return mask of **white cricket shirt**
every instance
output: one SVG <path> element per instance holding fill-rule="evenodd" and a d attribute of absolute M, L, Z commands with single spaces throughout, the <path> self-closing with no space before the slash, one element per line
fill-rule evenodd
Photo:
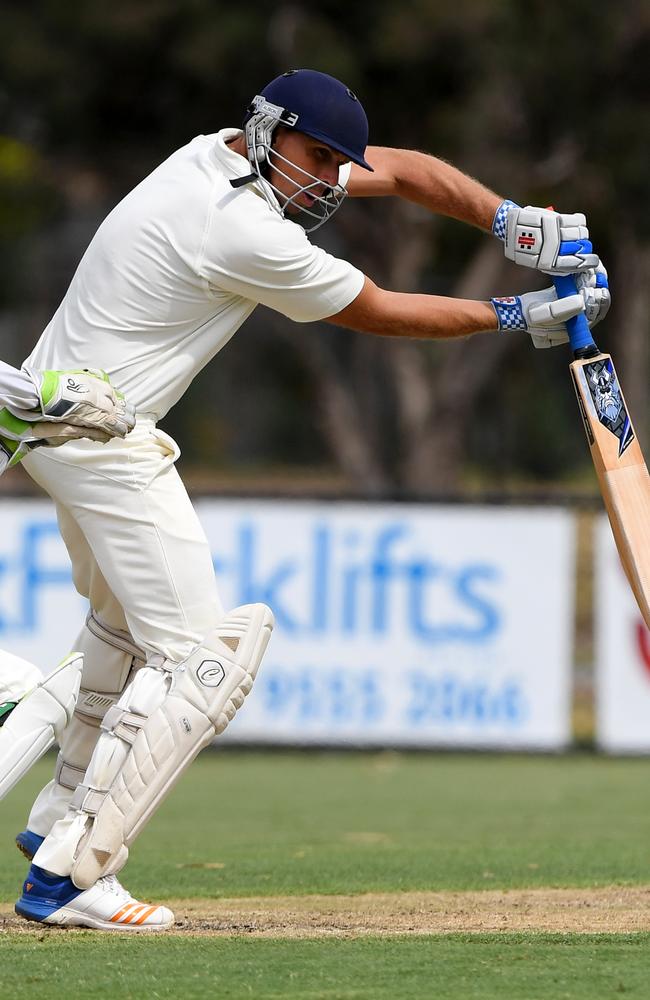
<path fill-rule="evenodd" d="M 233 189 L 229 180 L 251 174 L 248 161 L 228 147 L 225 141 L 241 134 L 238 129 L 225 129 L 216 134 L 197 137 L 166 160 L 121 201 L 101 225 L 81 261 L 62 302 L 26 363 L 36 368 L 53 369 L 96 367 L 106 369 L 113 383 L 137 409 L 161 417 L 178 400 L 199 370 L 226 344 L 259 302 L 298 322 L 318 321 L 342 310 L 360 293 L 364 279 L 362 271 L 312 245 L 301 227 L 272 210 L 255 184 Z"/>

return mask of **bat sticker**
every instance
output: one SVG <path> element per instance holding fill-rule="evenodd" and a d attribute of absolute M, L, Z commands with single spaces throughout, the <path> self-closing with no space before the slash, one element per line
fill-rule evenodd
<path fill-rule="evenodd" d="M 617 437 L 619 441 L 619 458 L 634 439 L 635 435 L 629 418 L 611 359 L 607 358 L 590 363 L 585 366 L 586 379 L 598 418 L 601 424 Z"/>

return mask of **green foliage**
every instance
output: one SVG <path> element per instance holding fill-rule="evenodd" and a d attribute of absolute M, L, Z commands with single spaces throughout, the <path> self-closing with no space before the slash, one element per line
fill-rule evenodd
<path fill-rule="evenodd" d="M 10 268 L 15 251 L 47 221 L 52 212 L 55 201 L 39 156 L 34 147 L 7 136 L 0 135 L 0 252 Z"/>
<path fill-rule="evenodd" d="M 341 76 L 359 94 L 369 113 L 372 143 L 421 148 L 450 159 L 497 190 L 521 202 L 585 210 L 613 281 L 627 296 L 613 312 L 603 342 L 606 349 L 616 346 L 621 374 L 634 376 L 633 409 L 642 433 L 650 422 L 645 392 L 648 321 L 638 277 L 625 284 L 628 268 L 649 253 L 650 187 L 646 181 L 650 123 L 646 108 L 650 59 L 650 11 L 644 0 L 632 0 L 615 11 L 607 0 L 582 0 L 550 7 L 545 0 L 459 0 L 452 4 L 417 0 L 346 3 L 329 0 L 313 5 L 226 4 L 220 0 L 114 0 L 110 5 L 71 0 L 30 0 L 4 7 L 0 15 L 3 79 L 0 95 L 0 305 L 14 338 L 23 338 L 24 352 L 55 307 L 94 228 L 110 207 L 164 157 L 194 135 L 238 123 L 251 96 L 273 76 L 291 66 L 310 66 Z M 260 460 L 285 464 L 343 463 L 322 415 L 324 364 L 349 391 L 360 431 L 390 493 L 414 488 L 399 466 L 411 443 L 401 429 L 395 364 L 386 346 L 362 347 L 356 335 L 329 332 L 310 357 L 298 339 L 321 336 L 310 330 L 279 339 L 274 324 L 259 316 L 248 324 L 254 345 L 246 375 L 249 384 L 272 384 L 254 398 L 227 389 L 239 364 L 230 349 L 217 360 L 225 388 L 208 400 L 200 390 L 190 393 L 171 420 L 171 431 L 195 428 L 181 443 L 191 464 L 228 465 Z M 522 338 L 473 392 L 468 389 L 455 414 L 434 410 L 444 391 L 444 367 L 431 365 L 432 413 L 451 422 L 456 433 L 432 439 L 431 464 L 451 469 L 445 489 L 460 487 L 463 462 L 543 480 L 566 475 L 587 457 L 574 416 L 566 420 L 569 393 L 560 365 L 527 352 Z M 421 241 L 409 288 L 451 295 L 485 239 L 457 224 L 431 225 L 426 232 L 388 206 L 349 204 L 323 235 L 324 245 L 390 286 L 405 247 Z M 344 468 L 350 487 L 368 488 L 361 472 Z M 271 328 L 278 350 L 256 349 Z M 514 268 L 502 293 L 520 290 Z M 371 370 L 379 391 L 368 393 L 366 369 Z M 486 410 L 486 398 L 501 402 Z M 20 324 L 12 311 L 21 306 Z"/>

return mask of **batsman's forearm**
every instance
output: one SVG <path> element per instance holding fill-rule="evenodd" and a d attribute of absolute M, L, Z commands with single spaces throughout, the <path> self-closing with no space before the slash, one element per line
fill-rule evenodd
<path fill-rule="evenodd" d="M 367 279 L 364 288 L 352 304 L 336 315 L 329 318 L 329 322 L 367 333 L 389 336 L 429 339 L 450 339 L 467 336 L 479 332 L 498 331 L 498 323 L 494 309 L 489 302 L 485 302 L 426 295 L 393 292 L 379 288 Z"/>
<path fill-rule="evenodd" d="M 365 156 L 374 168 L 377 177 L 362 171 L 354 173 L 354 184 L 349 186 L 352 195 L 392 194 L 423 206 L 432 212 L 444 215 L 475 226 L 487 232 L 491 232 L 495 212 L 504 199 L 450 164 L 433 156 L 416 151 L 381 147 L 370 147 Z M 366 177 L 359 177 L 359 173 L 365 173 Z"/>

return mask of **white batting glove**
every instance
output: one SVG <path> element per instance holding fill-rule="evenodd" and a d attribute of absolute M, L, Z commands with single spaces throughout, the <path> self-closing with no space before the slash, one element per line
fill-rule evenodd
<path fill-rule="evenodd" d="M 40 402 L 40 409 L 22 410 L 12 408 L 11 413 L 24 421 L 61 423 L 84 429 L 85 433 L 76 435 L 98 440 L 106 440 L 112 437 L 125 437 L 135 424 L 135 410 L 111 384 L 106 373 L 98 369 L 91 369 L 64 371 L 40 371 L 24 368 L 35 386 Z M 58 437 L 58 434 L 48 433 L 47 439 Z M 6 434 L 0 420 L 0 434 Z M 97 438 L 96 431 L 103 435 Z"/>
<path fill-rule="evenodd" d="M 585 313 L 590 327 L 594 326 L 607 316 L 611 303 L 611 297 L 608 285 L 608 274 L 602 262 L 595 268 L 590 268 L 573 276 L 585 304 Z"/>
<path fill-rule="evenodd" d="M 559 300 L 553 287 L 537 292 L 526 293 L 520 296 L 498 297 L 491 300 L 497 316 L 500 330 L 521 330 L 529 333 L 535 348 L 543 349 L 567 343 L 569 339 L 566 329 L 566 321 L 581 313 L 585 313 L 590 328 L 604 318 L 611 303 L 605 268 L 600 265 L 598 269 L 591 269 L 583 274 L 575 276 L 577 288 L 576 294 Z"/>
<path fill-rule="evenodd" d="M 517 264 L 541 270 L 551 274 L 563 275 L 597 267 L 599 263 L 598 255 L 594 253 L 584 215 L 580 213 L 570 214 L 561 214 L 550 209 L 528 206 L 523 208 L 506 199 L 498 208 L 493 222 L 492 231 L 504 244 L 505 256 Z"/>

